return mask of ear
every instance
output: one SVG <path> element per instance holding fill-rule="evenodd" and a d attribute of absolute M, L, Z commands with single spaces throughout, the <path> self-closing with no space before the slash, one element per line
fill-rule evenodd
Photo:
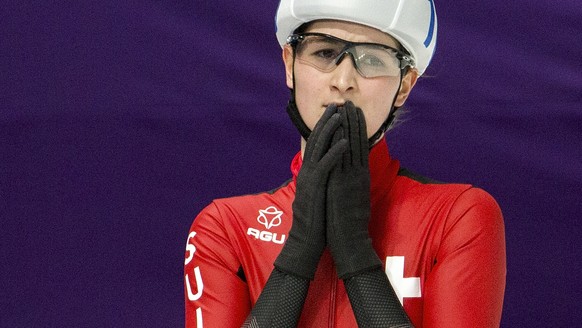
<path fill-rule="evenodd" d="M 401 87 L 398 95 L 394 104 L 395 107 L 401 107 L 406 101 L 418 78 L 418 71 L 414 69 L 410 69 L 407 73 L 402 80 Z"/>
<path fill-rule="evenodd" d="M 286 83 L 289 89 L 293 89 L 293 55 L 293 50 L 290 45 L 287 44 L 283 47 L 282 52 L 282 58 L 285 66 L 286 76 Z"/>

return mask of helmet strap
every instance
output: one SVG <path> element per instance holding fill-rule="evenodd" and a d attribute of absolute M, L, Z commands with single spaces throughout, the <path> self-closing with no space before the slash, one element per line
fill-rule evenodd
<path fill-rule="evenodd" d="M 311 131 L 307 126 L 301 116 L 298 110 L 295 100 L 295 94 L 294 89 L 291 89 L 291 96 L 288 102 L 286 111 L 290 118 L 292 122 L 298 130 L 301 136 L 306 140 L 309 138 Z"/>
<path fill-rule="evenodd" d="M 396 114 L 395 116 L 396 111 L 401 107 L 394 106 L 394 105 L 399 94 L 401 89 L 402 85 L 403 76 L 405 72 L 403 68 L 401 71 L 400 78 L 397 91 L 394 96 L 390 110 L 388 116 L 376 133 L 375 133 L 368 139 L 368 143 L 370 148 L 383 136 L 386 131 L 394 121 Z"/>
<path fill-rule="evenodd" d="M 290 89 L 291 94 L 290 99 L 288 102 L 286 111 L 290 118 L 292 122 L 298 130 L 301 136 L 307 141 L 311 133 L 311 131 L 302 118 L 298 110 L 295 99 L 295 88 Z M 294 71 L 295 65 L 295 49 L 293 46 L 293 63 L 292 71 L 293 87 L 295 84 L 295 75 Z"/>

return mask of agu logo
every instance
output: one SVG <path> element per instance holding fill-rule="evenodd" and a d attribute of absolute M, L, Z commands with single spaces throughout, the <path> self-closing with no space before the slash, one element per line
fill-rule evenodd
<path fill-rule="evenodd" d="M 276 208 L 277 207 L 271 206 L 263 210 L 259 210 L 259 216 L 257 217 L 257 221 L 263 225 L 269 230 L 271 227 L 275 227 L 280 225 L 281 223 L 281 215 L 284 213 Z"/>
<path fill-rule="evenodd" d="M 282 222 L 281 216 L 284 213 L 273 206 L 270 206 L 265 209 L 259 210 L 259 214 L 256 220 L 262 225 L 268 230 L 269 230 L 273 227 L 279 226 Z M 266 242 L 272 242 L 278 244 L 283 244 L 285 240 L 286 236 L 285 234 L 278 235 L 277 233 L 273 233 L 269 231 L 264 231 L 250 227 L 246 230 L 248 235 L 253 237 L 258 240 Z"/>

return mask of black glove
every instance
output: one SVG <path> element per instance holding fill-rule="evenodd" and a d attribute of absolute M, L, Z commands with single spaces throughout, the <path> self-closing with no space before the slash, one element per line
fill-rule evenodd
<path fill-rule="evenodd" d="M 340 140 L 330 147 L 333 136 L 340 123 L 340 116 L 337 112 L 337 107 L 332 105 L 328 107 L 316 125 L 307 142 L 303 157 L 303 163 L 297 178 L 297 186 L 295 199 L 292 205 L 293 211 L 293 223 L 286 243 L 274 263 L 276 268 L 283 272 L 312 280 L 325 245 L 325 209 L 326 187 L 329 173 L 334 166 L 341 158 L 342 154 L 347 148 L 347 140 Z"/>
<path fill-rule="evenodd" d="M 362 110 L 354 106 L 353 102 L 346 102 L 340 111 L 342 120 L 342 129 L 344 136 L 348 141 L 348 150 L 343 154 L 342 159 L 330 173 L 327 191 L 326 213 L 327 237 L 327 243 L 333 257 L 339 277 L 345 279 L 362 272 L 381 267 L 381 262 L 374 250 L 369 236 L 368 227 L 370 216 L 370 178 L 368 162 L 369 149 L 365 119 Z"/>

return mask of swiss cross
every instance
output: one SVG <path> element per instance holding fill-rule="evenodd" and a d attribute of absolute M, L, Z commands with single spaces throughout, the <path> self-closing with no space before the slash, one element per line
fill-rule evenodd
<path fill-rule="evenodd" d="M 404 278 L 404 256 L 388 256 L 386 259 L 385 271 L 398 297 L 401 304 L 403 304 L 403 297 L 421 297 L 420 278 L 416 277 Z"/>

